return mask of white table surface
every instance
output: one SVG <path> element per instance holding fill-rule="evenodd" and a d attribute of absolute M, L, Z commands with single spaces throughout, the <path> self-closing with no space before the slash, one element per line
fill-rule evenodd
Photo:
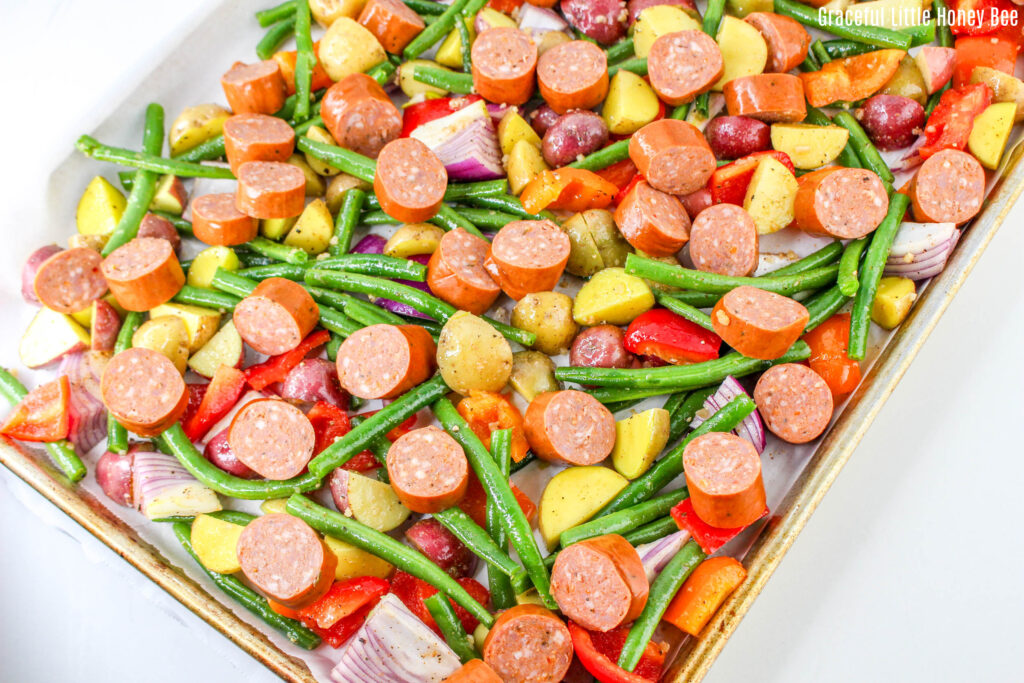
<path fill-rule="evenodd" d="M 828 495 L 716 663 L 707 681 L 999 681 L 1024 680 L 1024 573 L 1024 538 L 1020 526 L 1024 457 L 1020 434 L 1024 419 L 1024 290 L 1020 283 L 1024 238 L 1023 202 L 1005 224 Z M 142 681 L 221 680 L 272 681 L 276 678 L 72 523 L 4 469 L 0 468 L 0 603 L 6 616 L 0 639 L 0 679 L 15 681 Z M 6 156 L 0 171 L 2 231 L 32 229 L 18 222 L 19 207 L 41 198 L 47 176 L 80 134 L 96 123 L 96 104 L 126 91 L 161 58 L 161 37 L 203 10 L 201 0 L 167 2 L 38 0 L 31 2 L 2 1 L 2 136 Z M 210 78 L 218 77 L 223 65 L 211 65 Z"/>

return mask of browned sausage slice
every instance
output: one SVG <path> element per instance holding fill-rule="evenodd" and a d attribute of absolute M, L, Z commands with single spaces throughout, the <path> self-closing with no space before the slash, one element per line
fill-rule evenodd
<path fill-rule="evenodd" d="M 663 35 L 657 38 L 652 45 L 648 57 L 648 73 L 651 85 L 661 99 L 671 106 L 677 106 L 690 101 L 697 95 L 710 89 L 724 73 L 724 63 L 720 48 L 713 38 L 701 31 L 688 30 Z"/>
<path fill-rule="evenodd" d="M 909 192 L 912 203 L 915 220 L 923 222 L 950 222 L 958 224 L 968 221 L 980 212 L 985 190 L 985 173 L 980 163 L 970 154 L 957 150 L 942 150 L 925 160 L 911 181 Z"/>
<path fill-rule="evenodd" d="M 610 454 L 616 439 L 614 415 L 591 395 L 575 390 L 539 393 L 531 402 L 525 416 L 525 434 L 534 453 L 539 457 L 550 462 L 573 465 L 593 465 L 602 461 Z"/>
<path fill-rule="evenodd" d="M 434 294 L 455 307 L 479 315 L 487 311 L 502 291 L 485 269 L 485 260 L 490 246 L 486 241 L 459 228 L 445 233 L 428 263 L 427 283 Z"/>
<path fill-rule="evenodd" d="M 749 276 L 757 269 L 759 254 L 759 242 L 756 224 L 745 210 L 733 204 L 722 203 L 708 207 L 698 214 L 690 229 L 689 254 L 697 270 L 729 276 Z"/>
<path fill-rule="evenodd" d="M 541 95 L 551 108 L 560 115 L 574 109 L 592 109 L 604 100 L 608 93 L 609 83 L 607 56 L 601 48 L 588 41 L 577 40 L 558 45 L 544 52 L 538 63 L 537 76 Z"/>
<path fill-rule="evenodd" d="M 677 253 L 686 243 L 689 238 L 690 219 L 681 201 L 674 196 L 655 189 L 645 181 L 641 181 L 633 187 L 616 209 L 614 216 L 616 224 L 626 239 L 634 248 L 652 256 L 671 256 Z"/>
<path fill-rule="evenodd" d="M 741 286 L 725 294 L 715 305 L 711 315 L 714 331 L 730 346 L 742 354 L 751 358 L 771 360 L 781 357 L 801 335 L 809 319 L 809 313 L 805 307 L 791 298 L 749 286 Z"/>
<path fill-rule="evenodd" d="M 221 84 L 229 105 L 235 114 L 248 113 L 273 114 L 281 109 L 286 99 L 287 86 L 277 60 L 272 59 L 252 64 L 236 62 L 221 78 Z"/>
<path fill-rule="evenodd" d="M 762 374 L 755 387 L 754 400 L 770 431 L 783 440 L 792 443 L 806 443 L 818 437 L 827 427 L 832 417 L 834 405 L 832 395 L 826 382 L 810 368 L 799 364 L 782 364 L 770 368 Z"/>
<path fill-rule="evenodd" d="M 147 213 L 143 218 L 140 224 L 136 237 L 150 237 L 168 240 L 176 254 L 180 251 L 181 238 L 177 230 L 174 226 L 167 218 L 151 213 Z"/>
<path fill-rule="evenodd" d="M 84 247 L 79 247 L 56 252 L 50 256 L 39 266 L 34 278 L 33 286 L 36 297 L 44 306 L 60 313 L 70 314 L 83 310 L 107 291 L 107 283 L 101 269 L 103 257 L 95 250 Z"/>
<path fill-rule="evenodd" d="M 165 239 L 142 237 L 134 239 L 111 252 L 102 263 L 102 271 L 110 290 L 121 307 L 130 311 L 147 311 L 170 300 L 178 293 L 185 282 L 185 277 L 179 262 L 170 243 Z"/>
<path fill-rule="evenodd" d="M 499 615 L 484 641 L 483 654 L 484 660 L 501 678 L 506 683 L 560 683 L 572 664 L 573 650 L 571 639 L 567 626 L 552 612 L 536 604 L 522 604 L 507 610 Z"/>
<path fill-rule="evenodd" d="M 381 209 L 389 216 L 402 223 L 416 223 L 425 222 L 435 216 L 441 205 L 447 188 L 448 176 L 443 163 L 422 141 L 411 138 L 401 138 L 388 143 L 379 153 L 374 178 L 374 191 L 380 202 Z"/>
<path fill-rule="evenodd" d="M 806 105 L 802 82 L 798 77 L 790 74 L 772 73 L 739 77 L 731 80 L 724 85 L 723 90 L 729 115 L 738 116 L 746 116 L 768 122 L 800 122 L 806 117 Z"/>
<path fill-rule="evenodd" d="M 737 528 L 747 526 L 762 516 L 766 508 L 766 500 L 759 456 L 755 447 L 747 440 L 730 433 L 713 432 L 700 436 L 689 443 L 684 450 L 683 462 L 686 481 L 695 514 L 706 523 L 717 528 Z"/>
<path fill-rule="evenodd" d="M 188 402 L 188 391 L 181 374 L 167 357 L 156 351 L 143 348 L 130 348 L 114 356 L 106 366 L 101 379 L 101 395 L 105 406 L 121 424 L 131 431 L 141 436 L 155 436 L 170 427 L 182 417 Z"/>
<path fill-rule="evenodd" d="M 282 162 L 252 161 L 241 165 L 238 171 L 238 184 L 236 192 L 236 205 L 239 211 L 255 218 L 266 219 L 295 217 L 302 213 L 305 203 L 305 174 L 296 166 Z"/>
<path fill-rule="evenodd" d="M 800 177 L 794 205 L 796 226 L 803 231 L 815 235 L 835 237 L 841 239 L 857 239 L 872 232 L 883 220 L 888 210 L 888 194 L 880 178 L 871 170 L 836 167 L 830 167 L 810 172 Z"/>
<path fill-rule="evenodd" d="M 278 355 L 296 348 L 315 326 L 319 318 L 318 306 L 306 290 L 300 284 L 283 278 L 275 277 L 264 280 L 246 297 L 237 305 L 233 314 L 233 321 L 239 334 L 246 343 L 256 351 L 269 355 Z"/>
<path fill-rule="evenodd" d="M 457 504 L 465 494 L 468 486 L 469 472 L 468 462 L 462 447 L 446 432 L 433 425 L 408 432 L 393 443 L 388 451 L 386 460 L 389 479 L 400 501 L 413 512 L 430 514 L 441 511 Z"/>
<path fill-rule="evenodd" d="M 239 211 L 236 205 L 235 195 L 231 193 L 201 195 L 194 199 L 191 206 L 193 231 L 196 238 L 211 246 L 232 246 L 245 243 L 255 238 L 258 233 L 259 223 L 257 219 Z"/>
<path fill-rule="evenodd" d="M 503 683 L 501 678 L 483 660 L 477 659 L 472 659 L 455 672 L 443 680 L 442 683 Z"/>
<path fill-rule="evenodd" d="M 621 536 L 612 534 L 592 538 L 569 546 L 558 553 L 551 575 L 551 592 L 561 612 L 574 622 L 591 631 L 606 632 L 633 621 L 640 615 L 647 601 L 649 585 L 641 559 L 634 547 Z"/>
<path fill-rule="evenodd" d="M 248 113 L 231 116 L 223 123 L 223 132 L 226 157 L 233 173 L 237 176 L 240 167 L 243 163 L 251 161 L 286 161 L 294 151 L 295 141 L 294 129 L 283 119 L 263 114 Z"/>
<path fill-rule="evenodd" d="M 300 475 L 312 457 L 315 444 L 315 433 L 309 419 L 296 407 L 282 400 L 274 399 L 259 399 L 246 404 L 235 416 L 231 423 L 228 434 L 228 442 L 236 458 L 243 464 L 264 478 L 272 480 L 284 480 Z"/>
<path fill-rule="evenodd" d="M 530 293 L 553 290 L 558 283 L 570 256 L 571 244 L 569 238 L 556 224 L 548 220 L 526 220 L 512 222 L 500 229 L 490 246 L 485 265 L 488 273 L 509 297 L 518 300 Z"/>
<path fill-rule="evenodd" d="M 477 93 L 490 102 L 517 105 L 526 103 L 533 94 L 538 60 L 537 46 L 527 33 L 511 27 L 499 27 L 486 30 L 479 34 L 471 46 L 472 70 L 474 88 Z"/>
<path fill-rule="evenodd" d="M 358 18 L 358 22 L 375 36 L 388 53 L 399 54 L 413 38 L 425 28 L 425 23 L 417 13 L 398 0 L 368 0 Z"/>
<path fill-rule="evenodd" d="M 744 21 L 755 27 L 761 34 L 768 46 L 769 57 L 766 72 L 786 73 L 797 67 L 806 57 L 811 41 L 811 37 L 801 24 L 792 18 L 771 12 L 753 12 L 744 17 Z"/>
<path fill-rule="evenodd" d="M 296 610 L 319 600 L 329 589 L 334 580 L 337 558 L 326 546 L 317 533 L 302 520 L 287 514 L 267 514 L 258 517 L 247 525 L 238 539 L 236 550 L 241 569 L 248 581 L 274 601 Z"/>
<path fill-rule="evenodd" d="M 436 346 L 430 334 L 422 327 L 415 325 L 404 325 L 376 324 L 358 330 L 345 339 L 338 351 L 336 362 L 339 381 L 342 387 L 351 394 L 364 399 L 388 399 L 397 397 L 429 378 L 436 368 Z"/>
<path fill-rule="evenodd" d="M 670 194 L 687 195 L 704 187 L 717 166 L 715 157 L 702 133 L 695 127 L 687 122 L 671 119 L 663 119 L 648 124 L 632 135 L 629 145 L 629 155 L 641 174 L 652 187 Z"/>
<path fill-rule="evenodd" d="M 374 159 L 386 143 L 398 138 L 402 128 L 402 115 L 379 83 L 367 74 L 351 74 L 331 86 L 325 94 L 321 102 L 320 112 L 326 126 L 338 145 Z"/>

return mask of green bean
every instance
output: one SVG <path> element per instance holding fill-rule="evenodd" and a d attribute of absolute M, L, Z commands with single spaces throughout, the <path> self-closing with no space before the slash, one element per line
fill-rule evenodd
<path fill-rule="evenodd" d="M 646 76 L 648 72 L 648 63 L 647 58 L 638 58 L 634 57 L 615 64 L 608 67 L 608 71 L 609 77 L 612 77 L 621 70 L 629 71 L 638 75 Z"/>
<path fill-rule="evenodd" d="M 870 52 L 875 50 L 874 46 L 850 40 L 840 39 L 825 41 L 823 46 L 828 56 L 832 59 L 840 59 Z"/>
<path fill-rule="evenodd" d="M 624 59 L 634 56 L 635 50 L 634 39 L 630 37 L 624 39 L 605 49 L 607 61 L 607 63 L 611 64 Z"/>
<path fill-rule="evenodd" d="M 948 3 L 944 0 L 934 0 L 933 5 L 933 9 L 936 16 L 936 21 L 937 27 L 936 32 L 937 44 L 941 47 L 953 47 L 955 42 L 950 26 L 944 19 L 948 19 L 950 15 Z"/>
<path fill-rule="evenodd" d="M 894 180 L 894 176 L 888 166 L 882 158 L 877 149 L 872 143 L 858 121 L 848 111 L 840 111 L 832 118 L 835 123 L 847 129 L 850 134 L 849 143 L 859 158 L 863 167 L 875 172 L 889 188 Z"/>
<path fill-rule="evenodd" d="M 605 407 L 614 414 L 628 410 L 642 403 L 647 398 L 635 398 L 614 402 L 604 402 Z"/>
<path fill-rule="evenodd" d="M 389 216 L 382 211 L 370 211 L 362 214 L 358 221 L 361 224 L 367 226 L 390 225 L 397 225 L 399 222 Z"/>
<path fill-rule="evenodd" d="M 416 36 L 404 49 L 403 56 L 406 61 L 415 59 L 430 48 L 448 34 L 454 27 L 456 21 L 467 4 L 468 0 L 455 0 L 439 17 Z"/>
<path fill-rule="evenodd" d="M 862 254 L 870 241 L 870 237 L 864 237 L 850 242 L 845 249 L 842 256 L 837 281 L 838 290 L 845 296 L 850 297 L 855 295 L 859 286 L 858 275 L 858 270 Z"/>
<path fill-rule="evenodd" d="M 912 42 L 910 36 L 885 28 L 848 23 L 839 18 L 834 19 L 828 14 L 820 13 L 817 9 L 801 4 L 795 0 L 774 0 L 774 11 L 780 15 L 787 16 L 801 23 L 833 34 L 839 37 L 873 45 L 882 48 L 891 48 L 907 50 Z"/>
<path fill-rule="evenodd" d="M 297 136 L 296 141 L 296 146 L 300 151 L 305 152 L 339 170 L 366 182 L 373 184 L 376 166 L 375 161 L 356 152 L 336 146 L 314 141 L 304 136 Z"/>
<path fill-rule="evenodd" d="M 116 249 L 136 237 L 141 222 L 153 200 L 155 193 L 158 176 L 151 171 L 137 170 L 133 179 L 132 189 L 125 208 L 118 223 L 101 252 L 103 256 L 107 256 Z M 160 104 L 150 103 L 146 109 L 143 144 L 144 153 L 159 155 L 163 145 L 163 133 L 164 111 Z"/>
<path fill-rule="evenodd" d="M 245 512 L 232 510 L 219 510 L 208 513 L 202 513 L 208 516 L 240 526 L 245 526 L 258 517 Z M 194 522 L 196 516 L 179 515 L 153 519 L 152 521 L 163 523 L 184 522 L 190 525 Z"/>
<path fill-rule="evenodd" d="M 473 92 L 473 79 L 471 74 L 455 72 L 435 67 L 416 65 L 413 70 L 413 79 L 424 84 L 440 88 L 451 93 L 462 94 L 469 94 Z"/>
<path fill-rule="evenodd" d="M 516 605 L 515 594 L 508 576 L 501 572 L 488 568 L 488 582 L 491 602 L 495 609 L 507 609 Z M 504 429 L 491 432 L 490 451 L 502 477 L 508 480 L 511 474 L 511 430 Z M 492 500 L 486 503 L 486 530 L 499 548 L 507 553 L 508 547 L 508 537 L 502 522 L 500 509 Z"/>
<path fill-rule="evenodd" d="M 299 248 L 289 246 L 273 241 L 261 236 L 257 236 L 245 244 L 250 250 L 278 261 L 282 261 L 289 264 L 300 265 L 306 264 L 309 260 L 309 255 L 303 250 Z"/>
<path fill-rule="evenodd" d="M 318 115 L 312 117 L 304 122 L 300 123 L 294 122 L 290 122 L 294 130 L 296 137 L 304 135 L 311 127 L 316 126 L 322 127 L 324 124 L 323 118 Z"/>
<path fill-rule="evenodd" d="M 866 254 L 860 276 L 860 280 L 851 315 L 850 331 L 847 356 L 852 359 L 861 360 L 865 359 L 871 311 L 889 252 L 896 234 L 910 201 L 906 195 L 895 193 L 890 199 L 888 213 L 874 233 Z"/>
<path fill-rule="evenodd" d="M 319 308 L 319 324 L 325 329 L 329 331 L 346 337 L 364 327 L 341 312 L 331 307 L 321 305 Z"/>
<path fill-rule="evenodd" d="M 424 604 L 440 630 L 446 642 L 463 664 L 473 659 L 479 659 L 479 654 L 476 652 L 473 639 L 466 633 L 454 609 L 448 599 L 439 592 L 424 600 Z"/>
<path fill-rule="evenodd" d="M 763 290 L 786 295 L 817 288 L 834 282 L 838 271 L 838 265 L 830 265 L 789 275 L 776 276 L 770 275 L 755 278 L 727 276 L 688 269 L 629 254 L 626 261 L 625 272 L 659 283 L 705 293 L 724 294 L 740 286 L 752 286 Z"/>
<path fill-rule="evenodd" d="M 484 529 L 479 526 L 460 507 L 454 506 L 433 514 L 434 518 L 465 545 L 471 551 L 486 562 L 491 569 L 498 570 L 521 585 L 523 592 L 527 589 L 529 580 L 523 568 L 509 557 L 507 553 L 500 548 Z"/>
<path fill-rule="evenodd" d="M 306 273 L 306 281 L 311 284 L 380 297 L 404 303 L 433 319 L 445 322 L 458 311 L 455 307 L 421 290 L 396 282 L 353 273 L 320 270 L 313 268 Z M 536 340 L 535 334 L 503 324 L 484 316 L 484 320 L 510 340 L 531 347 Z"/>
<path fill-rule="evenodd" d="M 851 298 L 841 293 L 838 285 L 818 293 L 818 294 L 803 303 L 809 314 L 809 320 L 805 328 L 805 333 L 809 332 L 836 313 Z"/>
<path fill-rule="evenodd" d="M 690 392 L 682 391 L 672 394 L 663 405 L 662 408 L 669 413 L 670 416 L 680 408 L 685 403 L 686 399 Z"/>
<path fill-rule="evenodd" d="M 258 284 L 257 282 L 231 271 L 226 270 L 222 267 L 218 267 L 211 281 L 212 286 L 218 290 L 242 298 L 249 296 Z"/>
<path fill-rule="evenodd" d="M 230 169 L 218 166 L 210 166 L 173 159 L 166 159 L 158 155 L 105 145 L 88 135 L 82 135 L 76 142 L 76 148 L 82 153 L 95 160 L 105 161 L 161 174 L 176 175 L 180 177 L 200 177 L 218 179 L 235 179 Z"/>
<path fill-rule="evenodd" d="M 901 33 L 910 36 L 911 40 L 910 47 L 915 47 L 930 44 L 936 39 L 937 21 L 934 19 L 926 23 L 897 29 Z"/>
<path fill-rule="evenodd" d="M 251 251 L 242 244 L 238 247 L 234 247 L 234 251 L 239 260 L 241 265 L 245 267 L 251 267 L 276 264 L 281 262 Z"/>
<path fill-rule="evenodd" d="M 671 412 L 670 421 L 670 431 L 667 443 L 673 443 L 679 439 L 689 427 L 696 415 L 704 406 L 706 399 L 717 391 L 719 384 L 697 389 L 689 393 L 677 408 Z"/>
<path fill-rule="evenodd" d="M 692 440 L 706 433 L 731 431 L 744 419 L 754 411 L 756 407 L 752 399 L 746 395 L 741 395 L 734 398 L 703 422 L 668 453 L 657 461 L 642 475 L 632 481 L 601 509 L 596 513 L 595 518 L 607 515 L 632 507 L 649 499 L 683 473 L 683 451 Z"/>
<path fill-rule="evenodd" d="M 773 276 L 794 275 L 834 264 L 840 257 L 844 249 L 843 244 L 837 240 L 805 257 L 767 274 L 767 276 Z"/>
<path fill-rule="evenodd" d="M 537 457 L 532 452 L 528 452 L 526 456 L 521 460 L 517 462 L 512 462 L 511 467 L 511 474 L 515 474 L 537 460 Z"/>
<path fill-rule="evenodd" d="M 813 41 L 810 47 L 810 52 L 813 53 L 820 64 L 825 65 L 833 60 L 819 38 L 819 40 Z"/>
<path fill-rule="evenodd" d="M 674 519 L 670 515 L 649 523 L 623 535 L 624 538 L 634 546 L 640 545 L 658 540 L 680 530 Z"/>
<path fill-rule="evenodd" d="M 555 216 L 548 211 L 543 211 L 538 214 L 533 214 L 526 211 L 518 197 L 507 195 L 497 195 L 493 196 L 473 196 L 464 198 L 462 202 L 472 206 L 497 210 L 531 220 L 554 220 Z"/>
<path fill-rule="evenodd" d="M 285 42 L 294 31 L 296 22 L 294 16 L 283 19 L 271 26 L 256 46 L 256 54 L 260 60 L 269 60 L 277 50 L 281 44 Z"/>
<path fill-rule="evenodd" d="M 87 470 L 71 443 L 64 439 L 56 441 L 43 443 L 44 447 L 58 467 L 70 481 L 77 482 L 84 478 Z M 0 367 L 0 392 L 12 406 L 16 406 L 28 393 L 27 389 L 22 385 L 20 381 L 4 368 Z"/>
<path fill-rule="evenodd" d="M 560 535 L 560 544 L 562 548 L 588 539 L 607 534 L 619 534 L 662 517 L 681 501 L 689 497 L 687 489 L 683 488 L 650 499 L 646 501 L 610 514 L 597 517 L 564 531 Z"/>
<path fill-rule="evenodd" d="M 629 145 L 630 139 L 627 138 L 609 145 L 579 160 L 569 164 L 569 167 L 593 171 L 597 171 L 629 158 Z"/>
<path fill-rule="evenodd" d="M 386 278 L 397 278 L 410 281 L 425 282 L 426 278 L 426 266 L 412 260 L 388 256 L 381 254 L 369 254 L 363 253 L 347 254 L 316 260 L 316 267 L 322 269 L 344 271 Z"/>
<path fill-rule="evenodd" d="M 660 305 L 678 315 L 710 331 L 714 331 L 710 316 L 709 316 L 698 309 L 670 296 L 659 290 L 654 290 L 654 294 L 657 301 Z"/>
<path fill-rule="evenodd" d="M 460 19 L 454 23 L 460 39 L 460 47 L 462 66 L 463 70 L 466 74 L 470 74 L 472 66 L 471 51 L 471 40 L 466 19 Z"/>
<path fill-rule="evenodd" d="M 673 387 L 659 387 L 652 388 L 618 387 L 601 387 L 589 389 L 588 393 L 611 410 L 611 406 L 620 403 L 638 401 L 672 393 L 677 390 Z"/>
<path fill-rule="evenodd" d="M 216 160 L 224 158 L 226 154 L 225 149 L 225 144 L 223 135 L 219 135 L 215 137 L 205 141 L 186 151 L 172 157 L 175 160 L 185 162 L 195 162 Z"/>
<path fill-rule="evenodd" d="M 809 49 L 806 56 L 798 67 L 804 73 L 818 71 L 821 69 L 821 65 L 811 51 Z"/>
<path fill-rule="evenodd" d="M 368 326 L 375 324 L 388 324 L 401 325 L 408 324 L 403 318 L 383 308 L 347 295 L 342 295 L 348 298 L 342 310 L 355 320 Z"/>
<path fill-rule="evenodd" d="M 463 7 L 462 12 L 463 17 L 470 19 L 475 17 L 487 4 L 489 0 L 469 0 L 469 2 Z"/>
<path fill-rule="evenodd" d="M 446 5 L 432 0 L 403 0 L 405 4 L 419 14 L 430 16 L 434 16 L 442 14 L 446 10 Z"/>
<path fill-rule="evenodd" d="M 858 156 L 848 140 L 837 160 L 841 165 L 850 168 L 861 168 L 862 165 Z M 810 105 L 807 105 L 807 114 L 805 122 L 820 126 L 830 126 L 834 125 L 831 119 L 818 109 Z"/>
<path fill-rule="evenodd" d="M 669 297 L 695 308 L 712 308 L 723 295 L 719 293 L 709 293 L 686 291 L 670 291 L 664 293 Z"/>
<path fill-rule="evenodd" d="M 485 209 L 469 207 L 458 207 L 458 213 L 478 227 L 491 230 L 499 230 L 509 223 L 521 220 L 518 216 L 489 209 Z"/>
<path fill-rule="evenodd" d="M 294 120 L 303 121 L 310 117 L 310 100 L 312 73 L 317 61 L 314 50 L 311 34 L 311 14 L 308 0 L 296 0 L 295 20 L 296 60 L 294 75 L 296 101 L 294 115 Z"/>
<path fill-rule="evenodd" d="M 257 12 L 255 15 L 261 27 L 265 28 L 293 14 L 295 10 L 295 0 L 287 0 L 277 6 Z"/>
<path fill-rule="evenodd" d="M 186 285 L 173 297 L 174 302 L 224 311 L 232 311 L 241 300 L 237 297 L 218 291 Z"/>
<path fill-rule="evenodd" d="M 508 194 L 509 186 L 507 180 L 503 179 L 497 180 L 460 183 L 450 183 L 448 186 L 444 196 L 446 201 L 458 201 L 467 197 L 492 196 L 499 196 Z"/>
<path fill-rule="evenodd" d="M 530 525 L 512 493 L 508 480 L 503 475 L 489 453 L 449 400 L 440 397 L 433 405 L 433 412 L 445 430 L 461 445 L 489 500 L 499 507 L 502 518 L 506 521 L 511 542 L 544 604 L 553 610 L 557 607 L 550 593 L 550 580 L 538 548 Z"/>
<path fill-rule="evenodd" d="M 177 215 L 172 214 L 168 212 L 157 210 L 151 210 L 150 212 L 170 222 L 175 229 L 181 234 L 190 236 L 193 235 L 192 223 L 184 219 Z"/>
<path fill-rule="evenodd" d="M 129 312 L 126 316 L 118 333 L 113 351 L 114 355 L 130 348 L 132 344 L 132 339 L 135 332 L 143 322 L 144 314 L 140 312 Z M 113 414 L 108 412 L 107 421 L 108 432 L 107 449 L 115 453 L 123 453 L 127 451 L 128 445 L 128 436 L 127 429 L 115 418 Z"/>
<path fill-rule="evenodd" d="M 428 405 L 447 392 L 448 388 L 442 378 L 438 375 L 414 388 L 367 419 L 357 427 L 335 441 L 310 461 L 308 467 L 311 474 L 322 478 L 338 467 L 344 465 L 351 457 L 365 449 L 372 441 L 388 432 L 422 408 Z"/>
<path fill-rule="evenodd" d="M 687 117 L 691 108 L 691 103 L 685 103 L 676 107 L 675 107 L 669 115 L 669 118 L 679 120 L 685 120 Z"/>
<path fill-rule="evenodd" d="M 358 222 L 367 193 L 359 188 L 350 188 L 344 192 L 341 206 L 336 220 L 333 238 L 330 243 L 328 251 L 331 256 L 340 256 L 350 251 L 354 230 Z"/>
<path fill-rule="evenodd" d="M 394 76 L 397 71 L 399 66 L 389 61 L 384 61 L 367 70 L 366 74 L 378 82 L 382 86 L 386 85 Z"/>
<path fill-rule="evenodd" d="M 486 236 L 470 221 L 460 214 L 447 204 L 442 204 L 436 215 L 428 221 L 438 226 L 447 231 L 461 228 L 467 232 L 483 239 L 487 240 Z"/>
<path fill-rule="evenodd" d="M 303 281 L 305 271 L 305 267 L 288 263 L 274 263 L 268 265 L 249 267 L 234 271 L 237 275 L 249 278 L 257 281 L 274 277 L 283 278 L 299 282 Z"/>
<path fill-rule="evenodd" d="M 686 579 L 707 556 L 694 541 L 690 540 L 684 546 L 667 564 L 651 585 L 646 604 L 641 614 L 631 627 L 617 662 L 620 667 L 628 671 L 634 670 L 670 603 L 682 586 Z"/>
<path fill-rule="evenodd" d="M 341 334 L 332 333 L 331 338 L 325 348 L 328 359 L 332 362 L 336 360 L 338 351 L 345 338 Z M 351 406 L 351 398 L 350 400 L 350 409 L 355 410 L 356 406 Z"/>

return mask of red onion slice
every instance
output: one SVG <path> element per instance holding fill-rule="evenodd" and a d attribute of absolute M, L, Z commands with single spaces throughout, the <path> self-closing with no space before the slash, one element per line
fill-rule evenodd
<path fill-rule="evenodd" d="M 504 177 L 504 170 L 494 122 L 485 103 L 479 100 L 448 115 L 417 127 L 411 134 L 412 138 L 418 139 L 434 152 L 446 167 L 451 180 L 486 180 Z"/>
<path fill-rule="evenodd" d="M 191 516 L 223 509 L 216 494 L 197 480 L 172 456 L 160 452 L 135 452 L 133 466 L 133 499 L 135 504 L 144 515 L 151 519 L 181 515 Z"/>
<path fill-rule="evenodd" d="M 656 541 L 635 547 L 644 567 L 649 582 L 653 582 L 667 564 L 681 549 L 690 538 L 690 533 L 686 530 L 681 530 Z"/>
<path fill-rule="evenodd" d="M 736 378 L 732 376 L 727 376 L 716 392 L 711 395 L 705 400 L 703 407 L 708 415 L 713 414 L 734 398 L 741 395 L 749 395 Z M 766 435 L 763 422 L 757 409 L 745 418 L 732 432 L 736 435 L 746 439 L 754 445 L 758 453 L 762 453 L 766 446 Z M 691 427 L 695 428 L 701 424 L 705 418 L 698 415 L 691 423 Z"/>
<path fill-rule="evenodd" d="M 79 453 L 87 453 L 107 436 L 107 411 L 101 399 L 100 386 L 100 379 L 109 357 L 106 353 L 89 351 L 69 354 L 62 359 L 59 374 L 67 375 L 70 387 L 68 411 L 69 415 L 69 431 L 68 438 Z"/>
<path fill-rule="evenodd" d="M 380 235 L 374 234 L 369 234 L 364 237 L 351 249 L 351 253 L 358 254 L 382 254 L 387 243 L 387 239 Z"/>
<path fill-rule="evenodd" d="M 519 10 L 519 28 L 539 34 L 551 31 L 564 31 L 568 29 L 568 23 L 557 13 L 551 9 L 539 7 L 531 4 L 524 4 Z"/>
<path fill-rule="evenodd" d="M 916 281 L 928 279 L 942 272 L 950 256 L 958 241 L 960 234 L 959 230 L 953 230 L 952 236 L 944 242 L 924 250 L 917 254 L 910 253 L 901 257 L 890 256 L 886 263 L 883 275 L 888 276 L 904 277 Z"/>
<path fill-rule="evenodd" d="M 29 256 L 24 265 L 22 271 L 22 278 L 21 291 L 23 299 L 28 303 L 34 305 L 39 306 L 40 302 L 35 293 L 34 286 L 34 280 L 40 266 L 51 256 L 64 250 L 56 244 L 52 244 L 38 248 Z"/>

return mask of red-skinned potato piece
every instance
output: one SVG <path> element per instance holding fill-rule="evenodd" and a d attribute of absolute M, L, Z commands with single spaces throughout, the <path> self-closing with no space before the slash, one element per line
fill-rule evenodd
<path fill-rule="evenodd" d="M 718 160 L 733 160 L 771 148 L 771 128 L 763 122 L 749 117 L 727 115 L 712 119 L 704 129 L 705 137 Z"/>
<path fill-rule="evenodd" d="M 112 500 L 120 505 L 129 507 L 133 505 L 133 493 L 132 480 L 134 453 L 130 450 L 122 454 L 109 451 L 104 452 L 97 461 L 95 474 L 96 480 L 103 492 Z"/>
<path fill-rule="evenodd" d="M 228 441 L 228 435 L 229 429 L 225 429 L 214 436 L 207 442 L 203 453 L 205 458 L 220 469 L 231 475 L 247 479 L 256 479 L 260 476 L 244 464 L 235 456 Z"/>
<path fill-rule="evenodd" d="M 405 538 L 411 545 L 455 579 L 472 575 L 477 565 L 478 557 L 437 520 L 433 518 L 426 518 L 415 523 L 405 531 Z"/>

